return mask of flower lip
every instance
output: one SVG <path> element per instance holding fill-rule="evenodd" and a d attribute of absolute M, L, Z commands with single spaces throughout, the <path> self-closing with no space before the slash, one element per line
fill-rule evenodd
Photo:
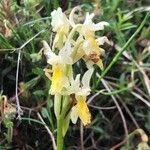
<path fill-rule="evenodd" d="M 90 60 L 95 63 L 97 63 L 98 62 L 100 58 L 99 59 L 99 55 L 97 55 L 97 54 L 93 52 L 93 54 L 92 52 L 89 56 L 89 60 Z"/>
<path fill-rule="evenodd" d="M 80 118 L 84 126 L 90 123 L 91 121 L 91 115 L 88 108 L 86 101 L 86 96 L 76 96 L 77 103 L 76 105 L 72 107 L 71 112 L 71 119 L 74 124 L 77 122 L 78 117 Z"/>

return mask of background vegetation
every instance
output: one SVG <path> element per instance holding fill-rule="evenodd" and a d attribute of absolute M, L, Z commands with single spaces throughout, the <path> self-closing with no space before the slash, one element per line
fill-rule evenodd
<path fill-rule="evenodd" d="M 102 20 L 109 22 L 110 26 L 97 35 L 105 34 L 112 44 L 104 46 L 106 51 L 103 60 L 106 68 L 113 59 L 116 54 L 132 35 L 143 20 L 150 8 L 148 0 L 92 0 L 63 0 L 59 1 L 55 0 L 0 0 L 0 87 L 1 95 L 6 95 L 13 108 L 16 104 L 15 88 L 16 86 L 16 72 L 19 68 L 18 94 L 23 112 L 22 120 L 14 119 L 5 122 L 2 117 L 2 104 L 1 107 L 1 122 L 0 145 L 0 149 L 10 149 L 45 150 L 52 149 L 52 144 L 50 136 L 45 127 L 45 123 L 49 128 L 55 137 L 56 133 L 56 126 L 55 117 L 53 111 L 53 98 L 48 94 L 50 83 L 43 70 L 46 66 L 46 60 L 40 51 L 42 47 L 41 41 L 45 40 L 50 43 L 53 35 L 50 27 L 51 19 L 50 13 L 59 6 L 68 14 L 74 6 L 81 5 L 84 11 L 93 12 L 96 14 L 95 22 Z M 92 123 L 83 129 L 82 125 L 79 121 L 76 125 L 71 124 L 64 143 L 65 149 L 86 149 L 92 150 L 99 149 L 106 150 L 111 149 L 135 149 L 138 147 L 144 147 L 140 150 L 147 150 L 149 149 L 142 137 L 150 134 L 150 82 L 149 78 L 150 72 L 150 22 L 147 21 L 139 34 L 135 37 L 116 63 L 112 67 L 105 77 L 100 82 L 99 77 L 102 72 L 98 67 L 92 78 L 92 92 L 88 100 L 90 109 L 92 113 Z M 81 61 L 76 67 L 75 71 L 84 72 L 85 65 Z M 143 129 L 145 132 L 137 130 L 139 128 Z M 13 130 L 9 132 L 8 131 L 12 126 Z M 17 61 L 20 53 L 20 61 Z M 82 19 L 84 14 L 80 14 Z M 18 62 L 20 62 L 20 66 L 18 68 Z M 13 136 L 11 141 L 12 132 Z M 126 143 L 128 143 L 128 148 Z"/>

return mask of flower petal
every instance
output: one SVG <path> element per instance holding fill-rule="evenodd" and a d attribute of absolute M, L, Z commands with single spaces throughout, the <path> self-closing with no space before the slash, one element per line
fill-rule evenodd
<path fill-rule="evenodd" d="M 62 20 L 63 16 L 62 9 L 59 7 L 58 9 L 53 11 L 54 12 L 51 12 L 52 19 L 51 24 L 53 28 L 53 31 L 56 32 L 63 23 L 62 21 L 63 19 Z"/>
<path fill-rule="evenodd" d="M 47 61 L 48 61 L 55 58 L 57 55 L 53 52 L 52 51 L 50 47 L 47 42 L 43 40 L 42 43 L 43 43 L 44 53 L 45 57 L 46 55 Z"/>
<path fill-rule="evenodd" d="M 91 29 L 94 31 L 103 30 L 104 28 L 104 26 L 108 26 L 110 24 L 106 23 L 108 22 L 102 21 L 98 23 L 97 24 L 93 23 Z"/>
<path fill-rule="evenodd" d="M 77 74 L 76 78 L 75 79 L 72 83 L 72 84 L 74 87 L 75 88 L 79 88 L 80 86 L 80 74 Z"/>
<path fill-rule="evenodd" d="M 50 92 L 51 94 L 60 93 L 64 85 L 63 84 L 64 79 L 63 81 L 64 78 L 63 71 L 61 67 L 62 66 L 57 65 L 53 65 L 52 71 L 53 69 L 53 74 L 51 80 L 52 82 Z"/>
<path fill-rule="evenodd" d="M 84 96 L 76 96 L 77 102 L 76 109 L 79 117 L 83 123 L 85 125 L 89 124 L 91 121 L 91 115 L 88 108 L 86 101 L 86 97 Z"/>
<path fill-rule="evenodd" d="M 96 38 L 96 42 L 99 44 L 97 45 L 103 45 L 104 43 L 108 43 L 109 44 L 110 43 L 107 37 L 105 36 L 101 37 L 100 36 L 97 40 Z"/>
<path fill-rule="evenodd" d="M 77 6 L 73 8 L 69 16 L 69 21 L 72 27 L 74 27 L 76 25 L 74 21 L 74 17 L 75 13 L 77 10 L 81 11 L 81 7 L 79 6 Z"/>
<path fill-rule="evenodd" d="M 90 85 L 90 80 L 94 70 L 93 68 L 89 68 L 91 69 L 87 70 L 83 76 L 82 80 L 83 88 L 89 89 L 90 91 L 90 87 L 89 83 Z"/>
<path fill-rule="evenodd" d="M 80 85 L 80 74 L 77 75 L 75 80 L 73 79 L 71 79 L 70 83 L 71 81 L 71 86 L 68 86 L 67 90 L 69 95 L 70 94 L 71 94 L 79 92 L 81 90 Z"/>
<path fill-rule="evenodd" d="M 72 107 L 70 116 L 71 118 L 72 123 L 76 124 L 78 117 L 77 109 L 75 105 L 74 107 Z"/>
<path fill-rule="evenodd" d="M 59 8 L 61 7 L 57 8 L 57 10 L 55 10 L 51 13 L 52 19 L 51 25 L 52 25 L 54 33 L 55 32 L 56 32 L 62 28 L 63 28 L 64 33 L 67 33 L 69 30 L 69 25 L 70 27 L 69 22 L 69 21 L 64 13 L 63 13 L 61 8 Z"/>
<path fill-rule="evenodd" d="M 99 66 L 102 71 L 104 67 L 103 64 L 103 63 L 101 59 L 99 59 L 99 60 L 96 64 Z"/>
<path fill-rule="evenodd" d="M 85 25 L 89 25 L 92 24 L 92 20 L 94 16 L 94 13 L 90 14 L 89 13 L 88 11 L 86 14 L 86 17 L 84 23 Z"/>
<path fill-rule="evenodd" d="M 97 42 L 94 37 L 89 37 L 84 41 L 83 45 L 83 49 L 86 55 L 90 55 L 93 51 L 97 53 L 98 55 L 99 53 L 99 46 Z"/>
<path fill-rule="evenodd" d="M 107 22 L 103 21 L 99 22 L 100 23 L 95 24 L 92 20 L 94 16 L 94 13 L 91 14 L 87 13 L 86 16 L 85 22 L 84 23 L 85 27 L 92 31 L 94 31 L 103 30 L 104 28 L 104 26 L 108 26 L 109 24 Z"/>
<path fill-rule="evenodd" d="M 59 55 L 61 57 L 62 61 L 63 62 L 67 64 L 72 64 L 73 62 L 72 57 L 71 59 L 72 49 L 71 44 L 68 42 L 66 42 L 66 43 L 62 49 L 60 50 Z"/>

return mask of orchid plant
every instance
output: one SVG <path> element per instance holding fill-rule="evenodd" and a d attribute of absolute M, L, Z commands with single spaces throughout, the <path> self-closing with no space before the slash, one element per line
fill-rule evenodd
<path fill-rule="evenodd" d="M 48 94 L 54 95 L 54 111 L 56 116 L 57 122 L 57 150 L 62 150 L 63 146 L 63 139 L 66 133 L 69 126 L 70 120 L 75 124 L 79 117 L 84 126 L 90 124 L 91 120 L 91 115 L 87 103 L 86 104 L 87 97 L 90 93 L 91 89 L 90 88 L 90 80 L 94 69 L 93 65 L 96 64 L 103 70 L 103 65 L 101 57 L 105 51 L 100 46 L 104 44 L 109 42 L 106 36 L 96 38 L 95 31 L 103 30 L 105 26 L 109 25 L 108 23 L 103 21 L 96 24 L 92 21 L 94 14 L 87 13 L 85 19 L 84 23 L 75 23 L 74 18 L 75 13 L 80 7 L 75 7 L 71 12 L 69 18 L 63 13 L 61 7 L 51 13 L 52 19 L 51 23 L 53 32 L 56 34 L 53 41 L 52 46 L 49 46 L 47 42 L 43 40 L 44 55 L 46 56 L 47 62 L 50 66 L 51 70 L 44 72 L 51 81 L 51 86 Z M 81 74 L 75 75 L 73 71 L 73 64 L 77 63 L 81 58 L 86 62 L 87 70 L 81 79 Z M 78 33 L 76 38 L 74 35 Z"/>

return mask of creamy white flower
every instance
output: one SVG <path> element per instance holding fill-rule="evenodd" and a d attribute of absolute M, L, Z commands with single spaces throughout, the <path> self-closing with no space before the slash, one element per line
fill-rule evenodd
<path fill-rule="evenodd" d="M 100 57 L 104 54 L 104 49 L 100 48 L 99 46 L 104 44 L 105 42 L 108 43 L 109 43 L 108 38 L 104 36 L 96 39 L 95 35 L 95 31 L 103 30 L 105 26 L 106 26 L 110 25 L 106 22 L 104 21 L 102 21 L 98 23 L 94 23 L 92 19 L 93 19 L 94 15 L 94 13 L 91 14 L 87 13 L 86 16 L 85 20 L 83 24 L 80 24 L 81 26 L 80 30 L 77 32 L 79 32 L 82 45 L 80 45 L 78 50 L 77 51 L 75 56 L 75 60 L 79 60 L 79 58 L 83 58 L 85 61 L 88 68 L 90 68 L 94 65 L 92 64 L 96 64 L 102 69 L 103 69 L 103 65 L 102 61 Z M 73 28 L 74 28 L 77 26 L 74 21 L 73 18 L 73 14 L 74 16 L 75 11 L 79 10 L 81 8 L 75 7 L 72 11 L 69 18 L 70 23 Z M 82 55 L 79 55 L 80 54 Z"/>
<path fill-rule="evenodd" d="M 88 13 L 87 11 L 85 20 L 82 26 L 81 32 L 84 32 L 85 29 L 85 31 L 88 30 L 94 31 L 103 30 L 104 28 L 104 26 L 108 26 L 109 24 L 108 22 L 102 21 L 98 23 L 95 24 L 92 20 L 94 17 L 95 16 L 94 13 L 90 14 L 89 15 L 89 11 Z M 76 25 L 73 18 L 75 14 L 75 13 L 77 10 L 81 11 L 81 9 L 78 5 L 77 7 L 74 7 L 71 12 L 69 17 L 69 21 L 72 27 L 75 27 Z"/>
<path fill-rule="evenodd" d="M 69 31 L 69 25 L 70 27 L 69 21 L 64 13 L 63 13 L 61 8 L 60 7 L 56 9 L 58 10 L 54 10 L 51 14 L 52 18 L 51 26 L 52 25 L 54 33 L 55 32 L 56 32 L 61 29 L 63 28 L 63 30 L 65 33 Z"/>
<path fill-rule="evenodd" d="M 47 62 L 52 65 L 57 64 L 72 64 L 73 62 L 72 58 L 71 57 L 72 50 L 71 45 L 69 42 L 66 42 L 63 48 L 60 50 L 58 55 L 57 55 L 53 52 L 49 46 L 46 41 L 43 41 L 44 51 L 44 53 L 47 59 Z"/>
<path fill-rule="evenodd" d="M 91 14 L 87 13 L 86 16 L 83 26 L 83 28 L 86 28 L 86 30 L 96 31 L 101 30 L 105 29 L 104 28 L 104 26 L 108 26 L 109 24 L 107 22 L 103 21 L 100 22 L 95 24 L 92 20 L 94 16 L 94 13 Z"/>
<path fill-rule="evenodd" d="M 99 45 L 103 45 L 105 43 L 110 44 L 110 43 L 107 37 L 105 36 L 101 37 L 100 37 L 96 39 L 97 44 Z"/>
<path fill-rule="evenodd" d="M 100 55 L 104 53 L 104 50 L 98 46 L 105 44 L 103 43 L 108 43 L 109 45 L 109 41 L 106 36 L 102 36 L 104 37 L 100 37 L 96 39 L 91 37 L 90 37 L 85 40 L 84 39 L 83 46 L 84 47 L 82 47 L 86 55 L 90 55 L 92 52 L 96 52 L 99 56 Z"/>
<path fill-rule="evenodd" d="M 55 10 L 51 13 L 52 19 L 51 23 L 52 27 L 52 29 L 55 33 L 56 32 L 55 38 L 54 39 L 52 48 L 54 49 L 55 48 L 61 49 L 62 48 L 64 43 L 66 40 L 69 33 L 70 25 L 69 21 L 64 13 L 63 13 L 61 8 L 57 8 L 59 9 Z"/>
<path fill-rule="evenodd" d="M 44 51 L 44 53 L 47 58 L 47 64 L 48 62 L 51 66 L 52 64 L 52 70 L 51 85 L 50 92 L 52 95 L 57 94 L 62 94 L 63 88 L 68 87 L 69 85 L 69 73 L 67 77 L 66 75 L 66 70 L 65 72 L 66 65 L 72 65 L 73 63 L 71 56 L 71 49 L 72 51 L 71 44 L 67 42 L 66 42 L 63 48 L 59 51 L 58 55 L 57 55 L 53 52 L 49 46 L 46 41 L 43 41 Z"/>
<path fill-rule="evenodd" d="M 69 94 L 74 94 L 75 96 L 75 100 L 76 98 L 77 103 L 76 105 L 72 107 L 70 116 L 73 123 L 75 124 L 78 118 L 79 117 L 83 123 L 85 125 L 89 124 L 91 120 L 91 115 L 88 108 L 86 101 L 86 96 L 90 94 L 91 89 L 90 88 L 90 80 L 93 72 L 93 68 L 92 68 L 87 71 L 86 72 L 83 76 L 82 79 L 81 83 L 80 80 L 80 74 L 77 75 L 75 79 L 71 81 L 71 85 L 68 89 Z"/>
<path fill-rule="evenodd" d="M 68 94 L 84 95 L 85 96 L 89 95 L 91 90 L 90 87 L 90 80 L 93 72 L 93 68 L 90 68 L 90 69 L 86 71 L 82 78 L 82 80 L 80 83 L 80 74 L 78 74 L 75 79 L 76 80 L 72 79 L 71 78 L 70 85 L 67 89 Z"/>

